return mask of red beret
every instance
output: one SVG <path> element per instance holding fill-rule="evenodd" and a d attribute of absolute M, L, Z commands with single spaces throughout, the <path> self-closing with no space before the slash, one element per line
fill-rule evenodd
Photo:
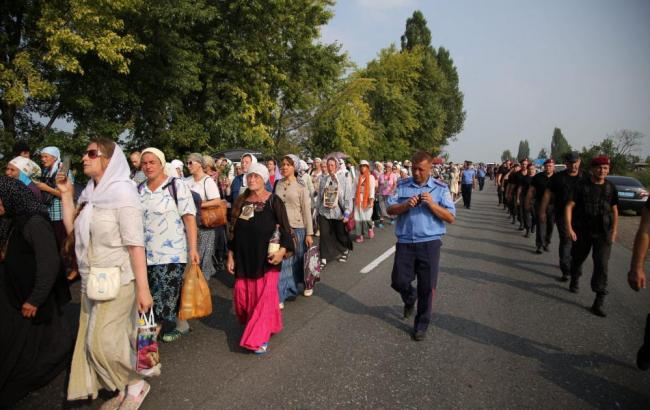
<path fill-rule="evenodd" d="M 610 159 L 606 156 L 598 156 L 593 158 L 590 164 L 592 166 L 610 165 Z"/>
<path fill-rule="evenodd" d="M 551 158 L 547 159 L 544 163 L 544 165 L 549 164 L 555 164 L 555 161 Z"/>

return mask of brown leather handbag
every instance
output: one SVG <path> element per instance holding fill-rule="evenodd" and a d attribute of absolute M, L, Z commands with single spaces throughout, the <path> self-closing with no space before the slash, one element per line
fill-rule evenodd
<path fill-rule="evenodd" d="M 214 228 L 226 225 L 227 223 L 227 202 L 221 199 L 218 205 L 205 208 L 201 208 L 200 216 L 201 222 L 201 226 L 205 228 Z"/>
<path fill-rule="evenodd" d="M 200 209 L 200 226 L 203 228 L 214 228 L 226 225 L 227 223 L 227 201 L 223 200 L 220 200 L 218 205 Z M 204 191 L 207 195 L 206 183 L 209 177 L 203 179 L 204 185 Z"/>

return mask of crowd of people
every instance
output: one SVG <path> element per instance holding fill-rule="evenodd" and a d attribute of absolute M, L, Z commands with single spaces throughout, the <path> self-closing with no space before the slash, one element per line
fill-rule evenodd
<path fill-rule="evenodd" d="M 276 159 L 258 159 L 254 154 L 245 154 L 236 162 L 191 152 L 184 160 L 168 160 L 162 151 L 153 147 L 127 154 L 112 140 L 97 137 L 90 142 L 81 160 L 83 172 L 88 181 L 85 187 L 77 183 L 69 160 L 65 160 L 57 146 L 39 149 L 40 166 L 31 156 L 29 147 L 19 147 L 0 182 L 2 267 L 0 286 L 13 297 L 3 303 L 2 319 L 9 321 L 4 328 L 23 336 L 3 341 L 4 351 L 19 351 L 27 346 L 26 356 L 3 364 L 0 375 L 0 403 L 11 403 L 52 379 L 63 367 L 70 366 L 67 400 L 96 398 L 101 388 L 117 393 L 101 408 L 122 409 L 138 408 L 150 390 L 149 384 L 135 371 L 132 363 L 137 313 L 152 310 L 159 330 L 158 339 L 171 344 L 191 331 L 190 323 L 178 317 L 184 274 L 189 264 L 198 265 L 206 279 L 226 272 L 234 276 L 233 295 L 234 313 L 244 327 L 240 346 L 259 355 L 268 352 L 270 337 L 282 329 L 282 310 L 287 301 L 314 294 L 316 280 L 307 280 L 303 269 L 306 250 L 316 248 L 321 269 L 334 260 L 345 264 L 354 245 L 374 238 L 376 229 L 396 224 L 399 214 L 392 209 L 400 184 L 412 179 L 412 161 L 371 162 L 363 160 L 355 167 L 341 155 L 304 160 L 292 154 Z M 80 309 L 78 333 L 72 336 L 63 316 L 63 308 L 70 299 L 70 284 L 80 279 Z M 97 300 L 92 288 L 97 269 L 116 272 L 119 289 L 109 300 Z M 204 217 L 218 207 L 227 208 L 227 222 L 217 226 L 207 224 Z M 22 273 L 26 254 L 32 259 L 27 276 Z M 428 169 L 425 183 L 431 175 L 443 173 Z"/>
<path fill-rule="evenodd" d="M 96 398 L 102 388 L 116 394 L 101 406 L 105 409 L 138 409 L 151 388 L 133 366 L 137 312 L 153 311 L 160 341 L 171 343 L 182 339 L 192 330 L 189 321 L 179 319 L 179 306 L 185 271 L 190 265 L 199 266 L 206 280 L 225 272 L 234 276 L 233 311 L 243 327 L 240 347 L 259 355 L 268 353 L 271 336 L 282 330 L 282 310 L 287 302 L 314 294 L 316 280 L 305 275 L 305 253 L 318 254 L 319 270 L 333 261 L 346 263 L 355 245 L 374 238 L 376 230 L 395 224 L 397 244 L 391 283 L 404 302 L 404 318 L 414 317 L 413 337 L 416 342 L 425 338 L 436 290 L 441 242 L 446 224 L 455 222 L 455 202 L 460 192 L 465 208 L 471 209 L 471 191 L 483 190 L 486 178 L 494 179 L 500 204 L 525 237 L 535 234 L 535 253 L 549 252 L 554 224 L 558 228 L 561 281 L 569 281 L 569 291 L 578 293 L 583 262 L 591 251 L 594 264 L 591 286 L 596 295 L 591 311 L 604 318 L 609 253 L 617 233 L 617 191 L 606 179 L 610 160 L 600 156 L 591 161 L 589 175 L 581 171 L 579 154 L 572 152 L 565 157 L 566 171 L 555 173 L 553 160 L 546 161 L 541 172 L 525 158 L 517 163 L 508 160 L 495 169 L 482 164 L 435 164 L 430 154 L 418 153 L 410 160 L 378 162 L 361 160 L 356 167 L 339 155 L 304 160 L 291 153 L 278 159 L 260 159 L 248 152 L 237 161 L 195 153 L 169 161 L 161 150 L 151 147 L 127 155 L 111 139 L 97 138 L 90 142 L 81 160 L 87 184 L 80 189 L 70 165 L 56 146 L 40 149 L 40 166 L 31 158 L 29 147 L 19 147 L 0 181 L 0 290 L 10 296 L 0 299 L 0 321 L 15 338 L 1 338 L 3 351 L 11 358 L 0 367 L 0 404 L 13 403 L 70 367 L 67 400 Z M 79 328 L 75 338 L 64 319 L 63 308 L 71 299 L 70 283 L 81 280 Z M 91 290 L 98 270 L 116 272 L 118 292 L 107 300 L 97 298 Z M 216 225 L 207 221 L 219 208 L 228 217 Z"/>

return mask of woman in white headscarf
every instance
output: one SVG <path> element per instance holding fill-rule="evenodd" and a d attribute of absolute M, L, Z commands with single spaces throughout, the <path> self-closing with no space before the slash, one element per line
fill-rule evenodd
<path fill-rule="evenodd" d="M 21 181 L 35 196 L 38 202 L 41 202 L 41 191 L 33 181 L 41 176 L 41 168 L 36 163 L 29 159 L 21 156 L 18 156 L 10 161 L 7 166 L 5 174 L 10 177 Z"/>
<path fill-rule="evenodd" d="M 61 172 L 57 176 L 57 186 L 62 195 L 63 219 L 70 238 L 74 238 L 74 247 L 81 276 L 81 306 L 79 328 L 72 362 L 67 394 L 68 400 L 79 400 L 97 397 L 99 389 L 103 388 L 118 394 L 104 404 L 103 408 L 138 408 L 151 388 L 136 372 L 132 358 L 135 357 L 136 311 L 146 312 L 152 307 L 152 298 L 148 284 L 144 244 L 143 211 L 137 189 L 130 179 L 130 169 L 125 156 L 118 145 L 106 138 L 97 138 L 91 141 L 83 158 L 83 171 L 90 179 L 79 200 L 79 207 L 75 218 L 72 183 Z M 91 300 L 87 294 L 87 283 L 91 267 L 108 268 L 120 268 L 120 289 L 115 299 L 104 301 Z"/>

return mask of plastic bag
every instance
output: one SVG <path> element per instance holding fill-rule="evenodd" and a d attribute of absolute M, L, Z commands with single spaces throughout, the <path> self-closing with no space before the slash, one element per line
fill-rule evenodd
<path fill-rule="evenodd" d="M 139 318 L 137 328 L 137 351 L 136 370 L 138 374 L 148 377 L 156 376 L 160 375 L 161 367 L 157 338 L 157 328 L 152 308 L 149 314 L 145 313 L 139 313 Z"/>
<path fill-rule="evenodd" d="M 183 286 L 181 292 L 181 296 L 180 307 L 178 317 L 182 320 L 186 320 L 199 318 L 207 316 L 212 313 L 212 302 L 210 290 L 206 279 L 200 268 L 197 264 L 188 264 L 184 274 Z"/>
<path fill-rule="evenodd" d="M 318 246 L 312 246 L 305 252 L 304 257 L 303 266 L 305 278 L 305 284 L 306 289 L 313 289 L 316 282 L 320 281 L 321 266 L 320 255 Z"/>

